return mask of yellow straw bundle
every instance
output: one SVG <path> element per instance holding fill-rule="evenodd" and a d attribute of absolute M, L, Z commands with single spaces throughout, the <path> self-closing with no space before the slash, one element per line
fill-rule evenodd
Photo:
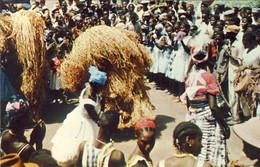
<path fill-rule="evenodd" d="M 7 51 L 8 49 L 8 43 L 7 45 L 8 40 L 7 37 L 11 34 L 12 30 L 12 27 L 10 19 L 11 19 L 10 16 L 0 16 L 0 52 L 3 53 Z"/>
<path fill-rule="evenodd" d="M 62 78 L 62 84 L 64 88 L 73 91 L 80 90 L 88 80 L 89 76 L 88 71 L 88 66 L 93 65 L 106 72 L 108 76 L 105 89 L 102 93 L 107 96 L 106 109 L 113 109 L 122 110 L 129 113 L 132 116 L 130 120 L 121 120 L 120 128 L 128 128 L 134 125 L 135 121 L 142 116 L 146 116 L 154 120 L 155 116 L 153 111 L 153 107 L 145 90 L 144 74 L 149 70 L 151 63 L 147 49 L 143 45 L 138 42 L 138 38 L 136 34 L 132 32 L 106 26 L 97 26 L 83 32 L 75 41 L 72 51 L 68 54 L 61 68 Z"/>
<path fill-rule="evenodd" d="M 30 11 L 23 11 L 23 10 L 16 13 L 11 16 L 11 22 L 13 29 L 11 37 L 12 37 L 16 47 L 18 59 L 23 69 L 22 74 L 22 78 L 21 91 L 24 95 L 29 101 L 29 102 L 32 107 L 32 112 L 35 119 L 37 119 L 40 107 L 43 102 L 45 98 L 46 86 L 46 79 L 44 78 L 44 74 L 46 67 L 47 63 L 45 59 L 45 52 L 46 52 L 43 34 L 44 34 L 44 30 L 45 24 L 43 19 L 34 12 Z"/>

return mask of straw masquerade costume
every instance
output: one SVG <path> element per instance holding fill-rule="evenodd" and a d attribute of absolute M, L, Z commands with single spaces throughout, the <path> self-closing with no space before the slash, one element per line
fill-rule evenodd
<path fill-rule="evenodd" d="M 91 116 L 84 105 L 89 105 L 93 107 L 97 116 L 99 113 L 101 108 L 99 95 L 97 94 L 95 99 L 91 98 L 92 93 L 90 92 L 95 88 L 91 88 L 91 83 L 95 83 L 104 86 L 107 80 L 107 76 L 105 72 L 99 71 L 95 66 L 90 66 L 89 71 L 90 75 L 89 82 L 90 84 L 86 84 L 86 87 L 82 91 L 79 98 L 79 105 L 72 111 L 68 114 L 61 127 L 57 131 L 51 141 L 53 143 L 52 152 L 53 157 L 57 160 L 58 164 L 64 166 L 69 166 L 75 163 L 78 155 L 78 148 L 79 144 L 83 141 L 88 141 L 89 143 L 93 143 L 97 136 L 98 131 L 98 127 L 97 123 L 92 120 Z"/>
<path fill-rule="evenodd" d="M 10 16 L 0 16 L 0 53 L 2 53 L 1 58 L 6 60 L 6 64 L 1 64 L 15 89 L 19 94 L 23 94 L 29 102 L 31 106 L 31 114 L 37 123 L 38 118 L 38 114 L 40 109 L 40 104 L 42 104 L 45 98 L 45 90 L 46 80 L 44 74 L 47 63 L 45 59 L 45 47 L 43 33 L 44 35 L 44 20 L 33 11 L 28 11 L 22 10 L 15 13 Z"/>
<path fill-rule="evenodd" d="M 155 120 L 155 116 L 152 105 L 147 94 L 144 81 L 144 74 L 149 70 L 151 63 L 147 49 L 138 41 L 138 36 L 133 32 L 128 31 L 106 26 L 96 26 L 85 31 L 76 39 L 71 52 L 65 56 L 66 58 L 61 67 L 61 72 L 63 77 L 62 82 L 63 88 L 73 91 L 82 89 L 84 83 L 88 80 L 89 76 L 86 71 L 91 64 L 107 73 L 108 77 L 106 84 L 102 92 L 102 94 L 106 95 L 106 100 L 105 111 L 110 109 L 121 110 L 130 114 L 132 119 L 121 119 L 120 121 L 119 128 L 128 128 L 132 127 L 137 119 L 146 116 Z"/>

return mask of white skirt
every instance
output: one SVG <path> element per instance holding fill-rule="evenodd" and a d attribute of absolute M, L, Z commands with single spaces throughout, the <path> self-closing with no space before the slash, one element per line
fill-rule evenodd
<path fill-rule="evenodd" d="M 178 52 L 177 50 L 176 55 L 172 65 L 172 71 L 171 78 L 175 80 L 180 82 L 184 82 L 184 81 L 186 74 L 188 66 L 190 59 L 189 53 L 188 55 L 184 50 L 183 47 L 179 47 Z"/>
<path fill-rule="evenodd" d="M 50 83 L 49 88 L 52 90 L 60 90 L 61 88 L 61 82 L 60 81 L 61 73 L 53 72 L 51 69 L 50 76 Z"/>
<path fill-rule="evenodd" d="M 51 141 L 53 144 L 52 150 L 52 155 L 56 160 L 60 166 L 69 166 L 73 165 L 76 161 L 78 156 L 78 150 L 79 144 L 83 141 L 88 141 L 88 143 L 94 143 L 95 140 L 97 136 L 98 131 L 98 127 L 96 123 L 90 118 L 86 115 L 81 114 L 83 113 L 87 114 L 87 110 L 86 112 L 83 105 L 78 105 L 72 112 L 68 114 L 61 127 L 59 128 L 54 136 Z"/>

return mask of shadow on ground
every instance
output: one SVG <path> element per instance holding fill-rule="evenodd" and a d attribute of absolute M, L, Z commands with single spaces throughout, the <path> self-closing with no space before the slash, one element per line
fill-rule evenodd
<path fill-rule="evenodd" d="M 171 122 L 175 122 L 175 118 L 164 115 L 157 115 L 155 122 L 157 127 L 156 136 L 156 138 L 159 138 L 161 136 L 161 132 L 167 128 L 167 124 Z M 116 142 L 128 141 L 131 140 L 135 139 L 135 133 L 133 128 L 129 128 L 131 129 L 118 130 L 116 134 L 113 136 L 113 140 Z"/>
<path fill-rule="evenodd" d="M 74 103 L 70 104 L 48 104 L 43 107 L 43 110 L 41 114 L 40 118 L 44 120 L 46 124 L 61 123 L 63 122 L 69 112 L 70 113 L 77 105 L 77 103 Z"/>
<path fill-rule="evenodd" d="M 155 122 L 157 127 L 156 138 L 159 138 L 161 136 L 161 132 L 167 128 L 167 124 L 171 122 L 175 122 L 176 119 L 172 117 L 164 115 L 157 115 Z"/>
<path fill-rule="evenodd" d="M 133 128 L 128 128 L 130 129 L 117 130 L 117 131 L 112 138 L 113 138 L 114 141 L 117 142 L 127 141 L 135 139 L 135 135 L 134 130 Z"/>

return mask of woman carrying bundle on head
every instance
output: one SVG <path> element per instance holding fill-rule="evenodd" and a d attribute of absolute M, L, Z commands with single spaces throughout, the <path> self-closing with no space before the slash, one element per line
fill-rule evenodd
<path fill-rule="evenodd" d="M 226 166 L 228 160 L 226 146 L 226 139 L 228 139 L 230 135 L 230 130 L 228 126 L 223 117 L 222 113 L 217 105 L 216 96 L 220 93 L 217 85 L 216 78 L 211 73 L 207 71 L 208 67 L 208 62 L 207 64 L 208 56 L 208 45 L 204 45 L 203 47 L 193 51 L 192 58 L 192 65 L 188 73 L 188 76 L 186 82 L 186 91 L 185 95 L 187 102 L 188 112 L 186 120 L 194 123 L 198 125 L 203 133 L 202 138 L 202 143 L 203 145 L 201 153 L 199 157 L 206 160 L 219 167 Z"/>
<path fill-rule="evenodd" d="M 157 167 L 173 167 L 171 166 L 178 167 L 211 167 L 212 165 L 207 162 L 204 162 L 203 159 L 199 159 L 195 156 L 198 156 L 201 150 L 202 146 L 201 141 L 202 137 L 202 133 L 200 129 L 196 124 L 189 122 L 180 122 L 175 128 L 173 134 L 173 143 L 176 148 L 176 153 L 172 156 L 166 159 L 159 161 Z"/>
<path fill-rule="evenodd" d="M 89 71 L 90 75 L 89 82 L 86 86 L 82 91 L 79 98 L 79 105 L 72 112 L 68 114 L 62 125 L 58 130 L 54 136 L 52 140 L 53 145 L 52 150 L 52 155 L 57 161 L 60 166 L 70 166 L 74 164 L 77 158 L 77 152 L 79 144 L 83 141 L 88 141 L 89 143 L 93 143 L 97 136 L 98 130 L 98 126 L 99 114 L 102 110 L 102 106 L 104 106 L 103 101 L 100 96 L 100 93 L 106 82 L 107 76 L 105 72 L 99 70 L 94 66 L 90 66 Z"/>

